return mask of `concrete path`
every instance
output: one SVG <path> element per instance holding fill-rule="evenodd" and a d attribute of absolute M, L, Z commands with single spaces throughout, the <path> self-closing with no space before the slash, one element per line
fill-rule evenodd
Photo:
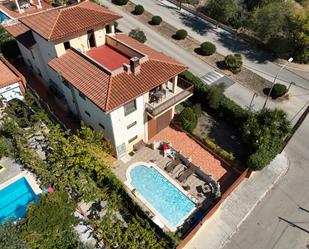
<path fill-rule="evenodd" d="M 241 53 L 243 56 L 244 65 L 249 69 L 267 79 L 272 81 L 275 75 L 281 67 L 276 63 L 270 62 L 274 59 L 266 52 L 261 50 L 253 50 L 249 45 L 249 44 L 239 39 L 234 35 L 220 28 L 216 28 L 213 24 L 206 21 L 198 17 L 183 9 L 179 11 L 174 4 L 171 3 L 166 0 L 130 0 L 136 4 L 142 4 L 146 10 L 155 15 L 160 15 L 163 19 L 165 21 L 178 29 L 186 29 L 190 36 L 201 42 L 208 41 L 213 42 L 217 47 L 217 51 L 223 55 L 234 53 Z M 304 69 L 298 69 L 290 68 L 282 71 L 279 78 L 288 83 L 293 81 L 302 86 L 309 87 L 309 65 Z"/>
<path fill-rule="evenodd" d="M 277 156 L 269 166 L 260 172 L 255 172 L 249 179 L 245 179 L 238 187 L 223 203 L 221 207 L 208 222 L 205 223 L 185 248 L 188 249 L 220 249 L 237 230 L 240 225 L 246 218 L 254 208 L 279 179 L 279 178 L 285 174 L 288 169 L 289 163 L 285 154 L 285 152 Z"/>

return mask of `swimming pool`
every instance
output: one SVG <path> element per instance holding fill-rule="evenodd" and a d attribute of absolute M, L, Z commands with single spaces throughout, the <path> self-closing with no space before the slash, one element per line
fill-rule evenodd
<path fill-rule="evenodd" d="M 142 196 L 146 201 L 145 205 L 150 204 L 152 208 L 156 211 L 159 218 L 164 220 L 161 221 L 170 228 L 169 229 L 175 231 L 178 226 L 182 223 L 195 208 L 195 204 L 181 191 L 175 186 L 155 168 L 144 163 L 146 165 L 137 165 L 131 168 L 129 175 L 131 181 L 130 183 L 138 194 Z"/>
<path fill-rule="evenodd" d="M 7 15 L 0 10 L 0 23 L 4 22 L 5 21 L 10 19 Z"/>
<path fill-rule="evenodd" d="M 23 177 L 18 180 L 14 182 L 0 191 L 0 224 L 11 217 L 15 220 L 21 217 L 25 217 L 28 205 L 33 201 L 38 202 L 39 199 L 34 192 L 27 181 L 24 177 Z"/>

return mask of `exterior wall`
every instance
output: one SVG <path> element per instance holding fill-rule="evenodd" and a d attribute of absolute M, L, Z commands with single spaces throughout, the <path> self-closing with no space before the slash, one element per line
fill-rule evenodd
<path fill-rule="evenodd" d="M 22 100 L 24 99 L 23 95 L 22 94 L 22 89 L 21 91 L 19 82 L 16 82 L 6 87 L 0 88 L 0 95 L 4 100 L 4 102 L 9 101 L 15 98 Z"/>
<path fill-rule="evenodd" d="M 133 145 L 141 140 L 145 140 L 144 117 L 145 110 L 144 109 L 144 99 L 142 95 L 136 99 L 136 105 L 137 109 L 133 112 L 125 116 L 124 112 L 124 108 L 123 106 L 111 112 L 111 119 L 113 128 L 115 132 L 114 136 L 116 149 L 118 155 L 119 157 L 119 146 L 124 146 L 126 152 L 133 150 Z M 135 121 L 138 123 L 129 129 L 127 129 L 127 126 Z M 129 144 L 129 140 L 135 136 L 138 136 L 135 140 L 130 143 Z"/>

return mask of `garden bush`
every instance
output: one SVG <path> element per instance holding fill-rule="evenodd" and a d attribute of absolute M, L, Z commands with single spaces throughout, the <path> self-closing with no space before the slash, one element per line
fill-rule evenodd
<path fill-rule="evenodd" d="M 187 107 L 180 113 L 179 118 L 179 120 L 183 129 L 191 133 L 193 131 L 197 124 L 198 119 L 197 118 L 197 117 L 193 111 L 192 108 L 188 107 Z"/>
<path fill-rule="evenodd" d="M 193 105 L 192 109 L 195 114 L 198 118 L 201 117 L 202 112 L 202 108 L 200 103 L 197 103 Z"/>
<path fill-rule="evenodd" d="M 182 40 L 186 38 L 188 34 L 186 30 L 182 29 L 179 30 L 178 29 L 175 35 L 175 38 L 178 40 Z"/>
<path fill-rule="evenodd" d="M 200 48 L 200 52 L 202 55 L 206 55 L 208 56 L 214 54 L 216 51 L 216 47 L 213 43 L 209 42 L 205 42 L 201 44 Z"/>
<path fill-rule="evenodd" d="M 134 11 L 132 13 L 135 15 L 140 15 L 144 13 L 144 7 L 141 5 L 136 5 Z"/>
<path fill-rule="evenodd" d="M 153 25 L 158 25 L 162 22 L 162 18 L 159 16 L 153 16 L 150 23 Z"/>
<path fill-rule="evenodd" d="M 271 97 L 275 99 L 282 96 L 286 93 L 287 93 L 287 88 L 286 86 L 282 84 L 276 83 L 273 87 L 271 94 Z"/>
<path fill-rule="evenodd" d="M 130 31 L 129 36 L 134 39 L 142 43 L 145 43 L 147 40 L 146 36 L 144 32 L 138 29 L 134 29 Z"/>
<path fill-rule="evenodd" d="M 218 147 L 218 146 L 214 141 L 214 140 L 208 137 L 206 137 L 205 136 L 204 141 L 208 147 L 214 151 L 217 151 Z"/>
<path fill-rule="evenodd" d="M 126 5 L 127 4 L 129 0 L 112 0 L 112 1 L 114 4 L 122 6 L 122 5 Z"/>
<path fill-rule="evenodd" d="M 232 73 L 236 74 L 240 72 L 241 70 L 242 62 L 242 58 L 240 54 L 235 54 L 233 55 L 228 55 L 226 56 L 224 61 L 226 68 L 232 72 Z"/>

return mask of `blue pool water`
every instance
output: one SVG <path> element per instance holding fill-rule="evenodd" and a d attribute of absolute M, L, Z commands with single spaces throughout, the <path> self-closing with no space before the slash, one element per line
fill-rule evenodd
<path fill-rule="evenodd" d="M 6 20 L 10 19 L 8 16 L 1 11 L 0 12 L 0 23 L 1 23 Z"/>
<path fill-rule="evenodd" d="M 35 194 L 29 184 L 25 178 L 21 178 L 11 184 L 0 191 L 0 224 L 11 217 L 14 221 L 21 217 L 25 217 L 28 205 L 33 201 L 38 202 L 39 198 Z"/>
<path fill-rule="evenodd" d="M 195 207 L 194 203 L 188 198 L 168 180 L 157 171 L 156 169 L 147 167 L 142 165 L 140 165 L 133 168 L 130 173 L 131 179 L 132 179 L 131 184 L 136 190 L 139 193 L 151 204 L 153 208 L 157 210 L 172 226 L 176 226 L 182 219 L 192 211 Z"/>

